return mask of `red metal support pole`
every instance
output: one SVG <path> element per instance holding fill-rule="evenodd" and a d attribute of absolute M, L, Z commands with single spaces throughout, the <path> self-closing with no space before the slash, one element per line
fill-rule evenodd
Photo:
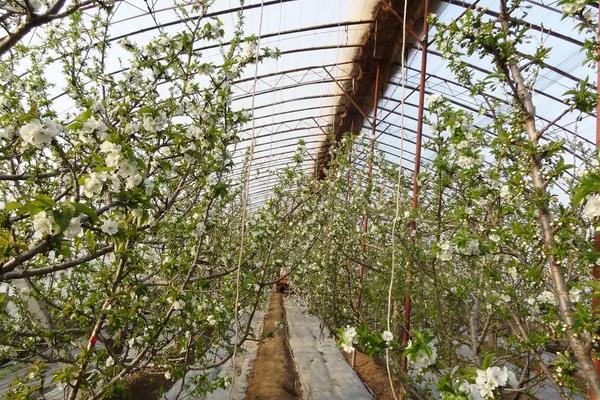
<path fill-rule="evenodd" d="M 414 210 L 419 207 L 419 190 L 418 175 L 420 172 L 423 122 L 425 90 L 428 48 L 428 36 L 429 26 L 428 22 L 429 6 L 429 0 L 424 0 L 424 12 L 423 35 L 421 51 L 421 66 L 419 92 L 418 109 L 417 126 L 415 144 L 415 160 L 412 184 L 413 188 L 412 209 Z M 402 340 L 403 347 L 406 347 L 410 338 L 412 300 L 410 294 L 406 293 L 404 297 L 404 324 Z M 416 233 L 416 221 L 413 219 L 410 224 L 411 236 Z M 402 361 L 402 367 L 404 373 L 408 369 L 405 357 Z M 410 270 L 407 277 L 407 289 L 410 285 Z"/>
<path fill-rule="evenodd" d="M 348 151 L 348 168 L 346 180 L 346 183 L 345 200 L 347 206 L 349 202 L 350 186 L 351 175 L 350 166 L 352 160 L 353 140 L 350 144 Z M 352 121 L 351 124 L 350 134 L 354 136 L 354 121 Z"/>
<path fill-rule="evenodd" d="M 348 155 L 348 164 L 347 168 L 348 168 L 346 180 L 346 184 L 345 199 L 346 207 L 348 207 L 349 203 L 350 190 L 351 172 L 350 168 L 352 161 L 352 154 L 354 139 L 353 139 L 349 146 Z M 352 352 L 351 364 L 352 368 L 355 368 L 356 362 L 356 351 Z M 351 271 L 351 264 L 349 259 L 346 259 L 346 263 L 347 271 Z M 351 127 L 350 132 L 351 136 L 354 135 L 354 121 L 351 121 Z"/>
<path fill-rule="evenodd" d="M 600 20 L 600 7 L 598 13 L 598 20 L 597 45 L 597 50 L 599 59 L 597 62 L 597 80 L 596 85 L 597 93 L 600 93 Z M 597 103 L 596 110 L 596 147 L 600 149 L 600 103 Z M 597 313 L 600 308 L 600 298 L 594 296 L 592 300 L 592 312 Z M 596 263 L 592 269 L 593 280 L 600 281 L 600 267 Z M 600 251 L 600 233 L 596 233 L 594 243 L 596 249 Z M 596 372 L 600 376 L 600 359 L 594 359 L 594 364 L 596 368 Z M 591 389 L 588 392 L 588 396 L 590 400 L 600 400 L 595 397 Z"/>
<path fill-rule="evenodd" d="M 381 63 L 377 63 L 376 70 L 372 111 L 372 123 L 371 121 L 372 128 L 370 140 L 370 154 L 368 160 L 368 178 L 370 183 L 372 175 L 373 168 L 374 146 L 376 138 L 377 105 L 379 98 L 380 65 Z M 357 311 L 359 315 L 359 319 L 362 319 L 362 302 L 363 280 L 365 272 L 365 263 L 367 246 L 365 238 L 361 242 L 361 262 L 359 268 L 359 284 L 357 300 Z M 363 218 L 362 230 L 366 234 L 368 231 L 368 212 L 365 211 Z"/>

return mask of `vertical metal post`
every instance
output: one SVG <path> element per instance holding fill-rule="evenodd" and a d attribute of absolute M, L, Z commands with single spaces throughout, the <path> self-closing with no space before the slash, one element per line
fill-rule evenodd
<path fill-rule="evenodd" d="M 346 190 L 345 197 L 346 207 L 349 203 L 350 187 L 351 173 L 350 168 L 352 155 L 353 145 L 353 141 L 352 141 L 349 148 L 348 153 L 348 168 L 346 184 Z M 351 365 L 353 369 L 356 364 L 356 351 L 352 352 Z M 354 136 L 354 121 L 352 121 L 351 124 L 350 134 Z M 349 260 L 347 260 L 347 270 L 350 271 L 351 264 Z"/>
<path fill-rule="evenodd" d="M 345 201 L 347 205 L 349 202 L 349 195 L 350 191 L 349 189 L 350 185 L 351 175 L 350 167 L 352 154 L 353 146 L 353 140 L 350 144 L 348 151 L 348 167 L 346 185 Z M 350 134 L 354 136 L 354 121 L 351 122 L 351 127 Z"/>
<path fill-rule="evenodd" d="M 596 147 L 600 149 L 600 103 L 597 103 L 596 110 Z M 595 295 L 592 300 L 592 312 L 597 313 L 600 308 L 600 299 Z M 596 85 L 597 93 L 600 93 L 600 59 L 597 63 L 597 68 Z M 593 280 L 600 281 L 600 268 L 597 264 L 592 269 Z M 597 51 L 600 55 L 600 34 L 600 7 L 598 10 L 598 20 L 599 26 L 597 36 Z M 594 243 L 596 249 L 600 251 L 600 233 L 596 233 Z M 600 376 L 600 360 L 596 359 L 593 360 L 596 370 L 596 374 Z M 595 397 L 591 389 L 588 389 L 588 396 L 590 400 L 600 400 Z"/>
<path fill-rule="evenodd" d="M 424 7 L 423 37 L 421 45 L 421 65 L 419 91 L 418 107 L 417 126 L 415 143 L 415 158 L 412 185 L 412 210 L 419 208 L 419 191 L 418 174 L 420 173 L 423 121 L 425 89 L 428 48 L 428 36 L 429 26 L 428 22 L 429 6 L 429 0 L 424 0 Z M 410 338 L 412 301 L 410 294 L 406 293 L 404 297 L 404 323 L 402 339 L 403 347 L 406 347 Z M 413 218 L 409 226 L 411 236 L 416 233 L 416 222 Z M 407 367 L 407 360 L 403 356 L 402 363 L 402 371 L 406 373 Z M 410 270 L 407 275 L 407 290 L 410 286 Z"/>
<path fill-rule="evenodd" d="M 379 98 L 380 63 L 378 61 L 376 68 L 372 113 L 373 117 L 371 122 L 372 128 L 370 140 L 370 151 L 368 161 L 368 178 L 369 180 L 367 184 L 369 184 L 372 176 L 373 167 L 374 147 L 376 136 L 377 106 Z M 363 282 L 365 270 L 365 264 L 367 244 L 364 238 L 361 242 L 361 262 L 359 268 L 359 284 L 357 300 L 357 310 L 359 319 L 362 319 L 362 300 Z M 368 232 L 368 212 L 365 211 L 363 218 L 362 229 L 365 234 Z"/>

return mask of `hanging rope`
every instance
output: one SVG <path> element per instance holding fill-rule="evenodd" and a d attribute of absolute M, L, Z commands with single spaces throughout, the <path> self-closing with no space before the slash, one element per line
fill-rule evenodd
<path fill-rule="evenodd" d="M 406 30 L 407 0 L 404 0 L 402 44 L 400 72 L 401 76 L 400 84 L 401 88 L 401 102 L 400 109 L 401 115 L 400 132 L 401 144 L 400 159 L 398 171 L 398 179 L 396 185 L 395 200 L 396 204 L 395 211 L 395 215 L 392 226 L 392 265 L 388 290 L 387 313 L 387 330 L 391 332 L 392 294 L 395 274 L 396 262 L 396 248 L 395 244 L 396 234 L 396 227 L 399 219 L 400 207 L 400 197 L 401 179 L 403 175 L 402 167 L 404 143 L 404 107 L 406 87 L 405 68 Z M 389 383 L 394 399 L 398 400 L 396 394 L 390 369 L 389 354 L 389 348 L 386 348 L 386 366 Z"/>
<path fill-rule="evenodd" d="M 278 132 L 274 132 L 275 120 L 275 111 L 276 105 L 277 91 L 273 89 L 273 96 L 271 110 L 271 123 L 269 137 L 269 155 L 267 165 L 267 170 L 268 176 L 267 183 L 267 187 L 270 188 L 272 183 L 272 175 L 269 171 L 275 171 L 273 164 L 274 157 L 273 152 L 273 136 Z M 283 4 L 280 0 L 279 7 L 279 23 L 277 35 L 277 44 L 276 48 L 279 49 L 280 48 L 282 24 L 283 16 Z M 279 58 L 276 58 L 275 63 L 275 85 L 277 86 L 279 79 Z M 280 130 L 279 125 L 277 130 Z"/>
<path fill-rule="evenodd" d="M 264 0 L 261 0 L 259 28 L 258 35 L 257 44 L 255 52 L 255 62 L 254 77 L 251 101 L 252 123 L 250 148 L 248 152 L 247 171 L 243 177 L 243 189 L 241 201 L 241 240 L 237 263 L 235 289 L 234 317 L 235 339 L 232 357 L 232 363 L 233 369 L 232 380 L 229 392 L 228 399 L 231 400 L 235 383 L 236 369 L 236 361 L 239 338 L 239 309 L 240 287 L 241 265 L 244 251 L 246 228 L 247 206 L 249 195 L 249 178 L 250 170 L 253 158 L 255 143 L 255 120 L 254 116 L 255 106 L 255 97 L 258 72 L 258 63 L 261 41 L 264 4 Z"/>

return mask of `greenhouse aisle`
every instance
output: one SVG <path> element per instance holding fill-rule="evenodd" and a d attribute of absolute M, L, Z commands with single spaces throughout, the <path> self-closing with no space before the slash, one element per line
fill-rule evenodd
<path fill-rule="evenodd" d="M 231 376 L 232 370 L 236 370 L 236 377 L 233 386 L 225 389 L 219 388 L 205 396 L 203 400 L 244 400 L 248 383 L 248 378 L 257 353 L 258 345 L 258 341 L 254 340 L 246 340 L 242 346 L 242 351 L 238 352 L 235 362 L 235 368 L 233 368 L 233 361 L 231 358 L 221 366 L 213 369 L 208 377 L 212 381 L 218 378 L 226 378 Z M 185 381 L 179 380 L 165 393 L 161 400 L 188 400 L 197 398 L 193 392 L 192 388 L 186 387 L 185 383 L 190 381 L 195 375 L 201 375 L 201 372 L 195 371 L 187 373 Z M 251 330 L 254 331 L 253 338 L 258 339 L 261 335 L 261 330 L 263 325 L 264 313 L 261 311 L 257 311 L 252 322 Z M 221 348 L 216 351 L 221 357 L 225 357 L 229 354 L 226 349 Z"/>
<path fill-rule="evenodd" d="M 236 369 L 236 377 L 233 389 L 219 389 L 207 396 L 204 400 L 273 400 L 340 400 L 344 399 L 365 400 L 373 399 L 368 389 L 347 362 L 331 337 L 328 329 L 323 326 L 318 318 L 309 314 L 306 308 L 297 297 L 286 297 L 275 291 L 270 297 L 268 309 L 264 316 L 259 315 L 253 323 L 253 330 L 262 334 L 263 340 L 261 344 L 252 340 L 245 343 L 243 352 L 239 353 Z M 180 394 L 181 382 L 177 382 L 168 392 L 164 398 L 171 400 L 193 398 L 184 390 Z M 232 364 L 228 362 L 214 373 L 212 378 L 231 376 Z"/>
<path fill-rule="evenodd" d="M 285 320 L 285 314 L 283 306 L 282 293 L 274 292 L 271 296 L 268 310 L 264 319 L 262 340 L 250 375 L 248 387 L 246 394 L 246 400 L 254 400 L 273 399 L 290 400 L 301 399 L 298 376 L 288 344 L 287 326 Z"/>
<path fill-rule="evenodd" d="M 321 323 L 320 319 L 308 313 L 307 309 L 297 297 L 286 297 L 283 302 L 285 307 L 286 320 L 288 325 L 289 343 L 302 385 L 303 399 L 308 400 L 346 399 L 361 400 L 368 400 L 373 398 L 366 386 L 360 379 L 344 358 L 327 328 Z"/>

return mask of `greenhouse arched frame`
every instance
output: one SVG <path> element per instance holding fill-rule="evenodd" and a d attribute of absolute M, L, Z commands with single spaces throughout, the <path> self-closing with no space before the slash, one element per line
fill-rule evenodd
<path fill-rule="evenodd" d="M 7 0 L 0 3 L 0 397 L 8 399 L 378 399 L 383 400 L 600 399 L 600 122 L 600 9 L 594 0 Z"/>

